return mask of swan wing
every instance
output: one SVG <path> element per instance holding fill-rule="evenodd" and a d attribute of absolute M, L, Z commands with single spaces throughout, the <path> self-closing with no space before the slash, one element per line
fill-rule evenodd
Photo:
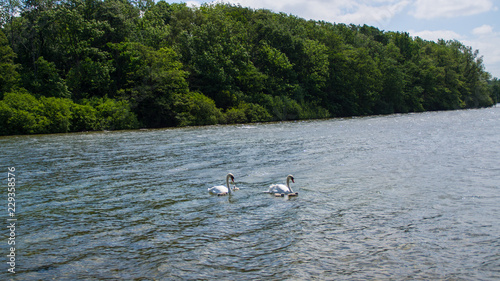
<path fill-rule="evenodd" d="M 286 185 L 280 184 L 274 184 L 269 187 L 269 193 L 286 193 L 290 192 L 290 191 Z"/>
<path fill-rule="evenodd" d="M 228 190 L 226 186 L 218 185 L 220 186 L 216 186 L 209 188 L 208 189 L 209 193 L 215 194 L 226 193 L 228 192 Z"/>

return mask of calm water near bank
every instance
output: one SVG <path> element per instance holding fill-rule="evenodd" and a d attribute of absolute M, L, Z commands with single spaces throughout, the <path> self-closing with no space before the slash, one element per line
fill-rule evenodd
<path fill-rule="evenodd" d="M 4 137 L 0 138 L 3 185 L 2 222 L 7 227 L 7 167 L 16 167 L 16 274 L 8 273 L 8 230 L 5 226 L 0 249 L 3 253 L 0 280 L 191 280 L 310 279 L 341 280 L 391 279 L 500 280 L 500 107 L 485 109 L 328 120 L 170 129 Z M 287 174 L 294 174 L 296 183 L 291 186 L 300 194 L 297 198 L 277 198 L 263 193 L 271 183 L 284 183 Z M 224 183 L 227 172 L 233 172 L 239 189 L 232 197 L 209 196 L 207 188 Z"/>

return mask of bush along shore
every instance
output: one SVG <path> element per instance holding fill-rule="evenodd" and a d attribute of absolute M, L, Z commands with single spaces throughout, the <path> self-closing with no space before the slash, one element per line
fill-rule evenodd
<path fill-rule="evenodd" d="M 35 1 L 12 1 L 2 7 L 0 37 L 0 135 L 29 134 L 167 127 L 324 118 L 489 107 L 500 100 L 500 82 L 485 70 L 479 52 L 456 41 L 426 41 L 403 32 L 382 31 L 374 27 L 309 21 L 290 15 L 226 4 L 205 4 L 200 7 L 189 7 L 185 4 L 170 4 L 166 2 L 118 0 L 39 0 Z"/>

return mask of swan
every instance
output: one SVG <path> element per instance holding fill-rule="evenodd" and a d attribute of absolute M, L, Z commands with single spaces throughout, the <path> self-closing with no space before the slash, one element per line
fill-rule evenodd
<path fill-rule="evenodd" d="M 298 194 L 299 193 L 294 193 L 290 186 L 290 179 L 294 184 L 294 178 L 292 175 L 288 175 L 286 179 L 286 185 L 280 184 L 274 184 L 269 187 L 268 193 L 273 194 L 275 194 L 275 196 L 279 196 L 283 197 L 285 194 L 291 196 L 297 196 Z"/>
<path fill-rule="evenodd" d="M 232 191 L 229 184 L 229 178 L 234 184 L 234 178 L 233 174 L 229 173 L 228 173 L 226 177 L 226 181 L 227 187 L 222 185 L 216 186 L 214 186 L 210 188 L 208 188 L 209 193 L 220 196 L 223 196 L 228 194 L 231 195 L 232 193 Z M 240 188 L 234 187 L 234 190 L 238 190 Z"/>

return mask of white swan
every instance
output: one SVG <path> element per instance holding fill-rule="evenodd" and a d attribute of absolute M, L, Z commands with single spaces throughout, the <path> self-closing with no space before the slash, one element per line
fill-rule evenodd
<path fill-rule="evenodd" d="M 225 186 L 220 185 L 218 186 L 214 186 L 210 188 L 208 188 L 209 193 L 220 196 L 227 195 L 227 194 L 231 195 L 232 193 L 232 191 L 229 184 L 229 178 L 234 184 L 234 178 L 233 174 L 229 173 L 228 173 L 226 177 L 226 181 L 227 187 Z M 234 190 L 235 190 L 239 189 L 235 187 Z"/>
<path fill-rule="evenodd" d="M 290 196 L 294 196 L 298 195 L 298 193 L 294 193 L 290 186 L 290 179 L 294 184 L 294 178 L 292 175 L 288 175 L 286 179 L 286 186 L 282 184 L 274 184 L 269 187 L 268 193 L 273 194 L 275 194 L 277 196 L 283 196 L 286 194 Z"/>

